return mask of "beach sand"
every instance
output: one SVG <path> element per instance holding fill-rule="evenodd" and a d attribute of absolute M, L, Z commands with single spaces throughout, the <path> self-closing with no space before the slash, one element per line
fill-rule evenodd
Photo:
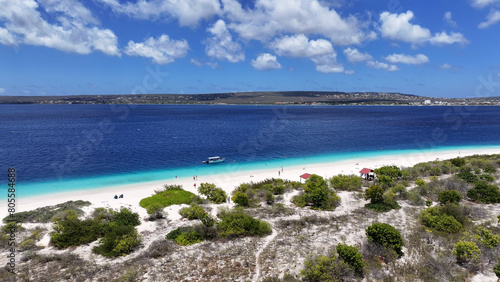
<path fill-rule="evenodd" d="M 437 160 L 442 160 L 479 154 L 500 154 L 500 148 L 490 147 L 478 149 L 429 150 L 419 150 L 393 155 L 380 156 L 367 158 L 353 158 L 346 160 L 324 163 L 308 164 L 303 166 L 283 167 L 283 173 L 280 166 L 266 166 L 262 170 L 242 171 L 216 174 L 209 176 L 199 176 L 195 182 L 192 177 L 123 185 L 98 189 L 84 190 L 30 197 L 24 197 L 17 195 L 16 211 L 26 211 L 57 204 L 72 200 L 83 200 L 91 202 L 91 206 L 85 209 L 90 210 L 99 207 L 113 208 L 128 207 L 133 211 L 138 212 L 141 218 L 147 216 L 146 210 L 138 205 L 140 200 L 153 194 L 155 190 L 160 189 L 165 184 L 171 184 L 182 185 L 185 190 L 196 193 L 198 189 L 193 185 L 206 182 L 215 184 L 224 189 L 229 196 L 232 190 L 242 183 L 259 181 L 269 178 L 280 178 L 295 181 L 299 181 L 303 173 L 317 174 L 326 178 L 341 174 L 354 174 L 358 175 L 360 170 L 364 167 L 374 169 L 386 165 L 394 165 L 402 167 L 412 166 L 418 163 Z M 7 208 L 7 200 L 0 203 L 0 214 L 2 218 L 8 215 Z M 174 220 L 179 218 L 175 211 L 166 210 L 169 214 L 169 219 Z M 124 194 L 124 198 L 114 199 L 115 195 Z"/>

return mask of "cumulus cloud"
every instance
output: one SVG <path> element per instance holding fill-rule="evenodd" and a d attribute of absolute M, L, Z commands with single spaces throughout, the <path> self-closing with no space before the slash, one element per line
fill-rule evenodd
<path fill-rule="evenodd" d="M 344 68 L 342 64 L 339 64 L 336 60 L 336 55 L 335 53 L 327 55 L 319 56 L 317 56 L 310 59 L 316 64 L 316 70 L 323 73 L 342 73 L 344 72 Z"/>
<path fill-rule="evenodd" d="M 333 53 L 334 52 L 332 44 L 328 41 L 324 39 L 313 40 L 309 40 L 304 34 L 299 34 L 292 36 L 286 36 L 275 40 L 270 44 L 277 54 L 281 56 L 298 57 L 304 57 L 319 56 Z"/>
<path fill-rule="evenodd" d="M 192 58 L 190 61 L 191 63 L 199 67 L 203 66 L 203 63 L 197 60 Z"/>
<path fill-rule="evenodd" d="M 458 43 L 463 44 L 469 43 L 468 41 L 461 33 L 453 32 L 449 34 L 445 32 L 435 33 L 433 37 L 430 30 L 415 24 L 410 23 L 410 21 L 414 16 L 413 11 L 407 11 L 406 13 L 394 14 L 387 12 L 380 13 L 380 21 L 381 25 L 379 29 L 383 37 L 394 40 L 401 41 L 417 45 L 429 42 L 434 45 L 441 45 Z"/>
<path fill-rule="evenodd" d="M 206 47 L 206 54 L 211 57 L 221 60 L 226 60 L 230 62 L 236 62 L 243 61 L 245 58 L 244 53 L 240 45 L 232 40 L 232 37 L 224 21 L 219 19 L 213 26 L 208 29 L 208 30 L 213 36 L 205 41 Z"/>
<path fill-rule="evenodd" d="M 341 17 L 335 9 L 331 9 L 324 1 L 312 0 L 290 0 L 285 3 L 281 0 L 256 0 L 253 9 L 243 9 L 241 4 L 236 0 L 222 0 L 225 14 L 231 21 L 229 27 L 235 31 L 243 38 L 249 40 L 254 39 L 266 42 L 278 34 L 286 33 L 311 35 L 312 34 L 321 35 L 328 38 L 335 44 L 358 44 L 366 40 L 370 40 L 376 38 L 376 34 L 372 31 L 367 31 L 368 24 L 361 22 L 354 16 Z"/>
<path fill-rule="evenodd" d="M 124 14 L 134 18 L 143 19 L 161 19 L 171 17 L 176 18 L 181 26 L 195 26 L 203 19 L 207 20 L 216 15 L 220 14 L 221 10 L 220 4 L 218 0 L 145 0 L 140 0 L 136 2 L 131 2 L 121 3 L 117 0 L 96 0 L 110 7 L 115 13 Z"/>
<path fill-rule="evenodd" d="M 478 28 L 486 28 L 500 21 L 500 11 L 493 9 L 492 9 L 486 18 L 486 20 L 478 25 Z"/>
<path fill-rule="evenodd" d="M 117 38 L 111 30 L 107 29 L 103 29 L 92 25 L 99 22 L 92 16 L 91 12 L 78 2 L 72 0 L 64 3 L 56 0 L 44 0 L 40 1 L 41 6 L 33 0 L 20 0 L 16 1 L 2 1 L 2 9 L 0 9 L 0 20 L 4 21 L 4 27 L 0 32 L 0 43 L 10 45 L 25 44 L 49 47 L 68 52 L 72 52 L 82 54 L 88 54 L 96 50 L 109 55 L 121 55 L 117 46 Z M 48 22 L 46 18 L 54 18 L 56 22 Z M 71 5 L 75 6 L 74 10 L 69 9 Z M 42 16 L 41 11 L 49 16 Z"/>
<path fill-rule="evenodd" d="M 447 24 L 448 22 L 448 24 L 453 27 L 457 27 L 457 23 L 452 19 L 452 13 L 450 11 L 446 11 L 443 17 L 443 18 Z"/>
<path fill-rule="evenodd" d="M 497 3 L 500 3 L 500 0 L 472 0 L 472 6 L 479 8 L 483 8 L 490 5 Z"/>
<path fill-rule="evenodd" d="M 395 65 L 392 65 L 382 62 L 370 60 L 371 61 L 367 61 L 366 65 L 369 67 L 377 69 L 380 69 L 388 71 L 396 71 L 400 69 Z"/>
<path fill-rule="evenodd" d="M 354 63 L 366 61 L 371 60 L 373 59 L 371 55 L 367 53 L 362 53 L 360 52 L 356 49 L 346 48 L 343 52 L 349 62 Z"/>
<path fill-rule="evenodd" d="M 129 41 L 128 44 L 124 50 L 125 53 L 130 56 L 140 56 L 150 58 L 157 64 L 165 64 L 173 62 L 176 58 L 180 58 L 185 56 L 189 48 L 188 43 L 184 40 L 171 40 L 168 35 L 163 34 L 156 39 L 151 37 L 144 41 L 140 43 L 136 43 L 133 41 Z"/>
<path fill-rule="evenodd" d="M 2 88 L 0 88 L 0 94 L 4 94 L 6 91 L 6 89 Z"/>
<path fill-rule="evenodd" d="M 402 54 L 393 54 L 383 58 L 386 60 L 391 63 L 415 64 L 424 64 L 429 62 L 429 58 L 423 54 L 418 54 L 414 56 Z"/>
<path fill-rule="evenodd" d="M 256 69 L 262 71 L 264 70 L 279 69 L 282 67 L 280 63 L 277 60 L 276 56 L 272 55 L 268 53 L 264 53 L 259 55 L 256 59 L 251 61 L 251 65 Z"/>

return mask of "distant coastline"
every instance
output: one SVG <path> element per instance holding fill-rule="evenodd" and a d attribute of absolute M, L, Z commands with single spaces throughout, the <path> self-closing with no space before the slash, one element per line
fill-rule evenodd
<path fill-rule="evenodd" d="M 167 94 L 115 95 L 79 95 L 57 96 L 0 96 L 0 104 L 124 104 L 193 104 L 222 105 L 226 104 L 231 105 L 429 105 L 500 105 L 500 97 L 454 98 L 446 98 L 428 97 L 409 94 L 386 92 L 349 92 L 327 91 L 277 91 L 273 92 L 236 92 L 201 94 Z"/>

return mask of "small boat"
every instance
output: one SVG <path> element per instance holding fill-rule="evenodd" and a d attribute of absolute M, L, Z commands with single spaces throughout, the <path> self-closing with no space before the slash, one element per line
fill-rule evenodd
<path fill-rule="evenodd" d="M 225 160 L 225 158 L 222 158 L 218 156 L 214 156 L 216 157 L 209 157 L 208 160 L 202 162 L 208 164 L 224 162 Z"/>

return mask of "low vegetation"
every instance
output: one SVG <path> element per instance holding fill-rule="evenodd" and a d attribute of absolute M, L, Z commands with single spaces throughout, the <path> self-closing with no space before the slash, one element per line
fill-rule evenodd
<path fill-rule="evenodd" d="M 78 215 L 83 214 L 82 207 L 89 206 L 91 203 L 87 201 L 78 200 L 76 201 L 70 201 L 52 206 L 44 207 L 29 211 L 21 212 L 14 213 L 12 216 L 6 217 L 3 220 L 4 223 L 8 221 L 14 221 L 18 223 L 47 223 L 51 222 L 53 217 L 57 214 L 64 211 L 70 210 L 74 211 Z"/>
<path fill-rule="evenodd" d="M 344 190 L 345 191 L 361 191 L 362 183 L 362 178 L 358 176 L 354 175 L 345 175 L 342 174 L 335 176 L 330 179 L 330 184 L 332 188 L 338 191 Z"/>
<path fill-rule="evenodd" d="M 312 209 L 329 210 L 333 210 L 340 205 L 341 200 L 339 196 L 332 190 L 328 187 L 327 183 L 321 176 L 313 174 L 306 181 L 306 185 L 303 193 L 293 197 L 292 202 L 296 205 L 300 207 L 311 206 Z"/>
<path fill-rule="evenodd" d="M 199 187 L 198 188 L 198 192 L 202 195 L 206 196 L 207 200 L 212 203 L 219 204 L 226 202 L 227 195 L 224 190 L 218 187 L 217 188 L 215 184 L 205 183 L 201 183 Z"/>
<path fill-rule="evenodd" d="M 390 225 L 385 223 L 374 223 L 367 228 L 365 232 L 370 242 L 382 246 L 386 249 L 397 254 L 398 257 L 401 257 L 403 255 L 402 248 L 404 244 L 403 239 L 400 233 L 397 229 Z"/>
<path fill-rule="evenodd" d="M 156 191 L 156 194 L 146 198 L 142 199 L 139 203 L 140 206 L 144 208 L 149 212 L 154 211 L 160 208 L 162 209 L 170 205 L 183 204 L 199 203 L 204 202 L 199 197 L 192 193 L 187 191 L 183 190 L 181 186 L 175 185 L 165 185 L 164 190 Z"/>
<path fill-rule="evenodd" d="M 258 207 L 264 202 L 269 205 L 272 205 L 276 200 L 276 198 L 284 194 L 286 190 L 303 189 L 303 184 L 296 181 L 291 181 L 280 179 L 271 178 L 255 183 L 243 183 L 241 184 L 233 190 L 231 200 L 240 206 L 253 208 Z"/>

